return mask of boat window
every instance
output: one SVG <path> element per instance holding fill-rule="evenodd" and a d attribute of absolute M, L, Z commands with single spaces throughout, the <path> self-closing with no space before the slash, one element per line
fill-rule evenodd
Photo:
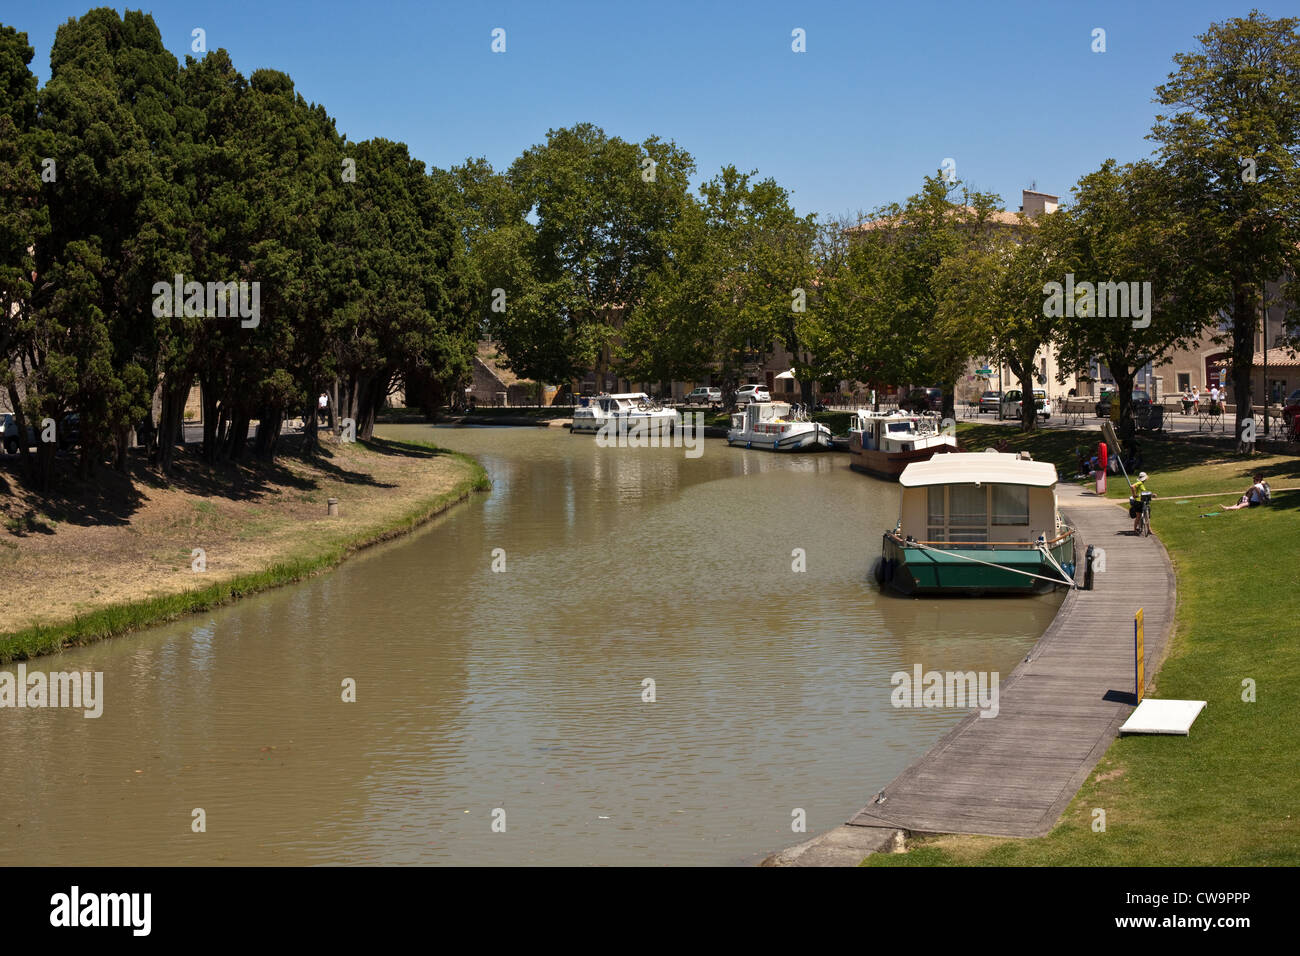
<path fill-rule="evenodd" d="M 887 426 L 890 433 L 906 433 L 910 427 L 910 423 L 906 422 L 900 423 L 891 423 Z"/>
<path fill-rule="evenodd" d="M 927 540 L 939 542 L 945 541 L 945 488 L 941 486 L 930 486 L 928 490 L 928 505 Z"/>
<path fill-rule="evenodd" d="M 956 484 L 948 486 L 949 496 L 949 510 L 948 515 L 949 541 L 987 541 L 987 491 L 985 487 L 978 487 L 972 484 Z"/>
<path fill-rule="evenodd" d="M 1028 488 L 1024 486 L 994 484 L 992 488 L 992 524 L 1000 526 L 1024 526 L 1029 524 L 1029 513 Z"/>

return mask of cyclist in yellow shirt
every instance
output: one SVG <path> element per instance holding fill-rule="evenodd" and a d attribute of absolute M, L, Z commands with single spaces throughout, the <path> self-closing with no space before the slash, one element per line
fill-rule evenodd
<path fill-rule="evenodd" d="M 1129 502 L 1129 513 L 1134 522 L 1134 533 L 1141 532 L 1142 494 L 1148 491 L 1145 483 L 1148 478 L 1147 472 L 1140 472 L 1134 482 L 1130 484 L 1131 492 Z M 1156 496 L 1152 492 L 1152 497 Z"/>

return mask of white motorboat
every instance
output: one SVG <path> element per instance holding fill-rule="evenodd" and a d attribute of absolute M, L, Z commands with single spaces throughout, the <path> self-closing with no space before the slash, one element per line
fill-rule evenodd
<path fill-rule="evenodd" d="M 775 451 L 817 450 L 831 446 L 831 433 L 827 426 L 811 421 L 805 406 L 795 406 L 782 402 L 750 402 L 740 411 L 732 415 L 727 438 L 729 444 Z"/>
<path fill-rule="evenodd" d="M 587 405 L 575 409 L 572 426 L 572 434 L 595 434 L 605 429 L 623 433 L 634 432 L 668 434 L 680 426 L 679 413 L 671 408 L 665 408 L 643 392 L 633 393 L 602 394 L 589 400 Z"/>
<path fill-rule="evenodd" d="M 958 451 L 956 436 L 943 433 L 939 418 L 929 414 L 910 414 L 902 412 L 882 413 L 860 408 L 849 431 L 850 467 L 854 470 L 889 479 L 896 479 L 910 463 L 930 460 L 934 454 Z"/>

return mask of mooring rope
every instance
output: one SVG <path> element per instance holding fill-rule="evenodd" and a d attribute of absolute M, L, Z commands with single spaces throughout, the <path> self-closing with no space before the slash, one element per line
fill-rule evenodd
<path fill-rule="evenodd" d="M 1049 554 L 1047 556 L 1052 563 L 1062 574 L 1062 579 L 1054 579 L 1016 568 L 1008 567 L 942 549 L 932 548 L 914 540 L 909 542 L 905 542 L 905 546 L 910 546 L 937 553 L 944 554 L 973 562 L 1057 584 L 1067 584 L 1072 588 L 1077 588 L 1076 582 L 1066 576 L 1064 571 Z"/>

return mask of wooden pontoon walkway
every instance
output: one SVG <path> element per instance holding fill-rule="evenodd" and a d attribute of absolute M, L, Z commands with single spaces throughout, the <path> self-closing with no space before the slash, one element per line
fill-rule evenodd
<path fill-rule="evenodd" d="M 962 833 L 1030 837 L 1047 834 L 1133 710 L 1133 620 L 1138 607 L 1144 608 L 1146 673 L 1150 675 L 1163 654 L 1175 606 L 1175 580 L 1167 555 L 1156 537 L 1140 538 L 1124 532 L 1133 526 L 1124 508 L 1064 481 L 1058 487 L 1061 509 L 1078 534 L 1079 580 L 1088 543 L 1106 550 L 1106 571 L 1096 574 L 1093 591 L 1071 590 L 1049 629 L 1000 687 L 999 713 L 993 719 L 971 714 L 890 784 L 848 823 L 855 826 L 896 828 L 921 833 Z"/>

